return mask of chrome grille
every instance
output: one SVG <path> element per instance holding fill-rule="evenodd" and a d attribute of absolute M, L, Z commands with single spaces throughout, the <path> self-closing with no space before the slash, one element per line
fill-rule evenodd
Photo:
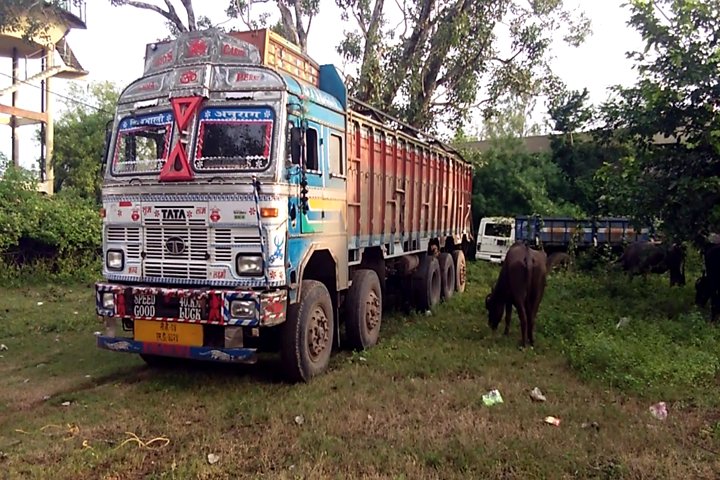
<path fill-rule="evenodd" d="M 145 276 L 154 277 L 188 278 L 199 279 L 207 279 L 208 241 L 208 232 L 206 227 L 195 228 L 181 227 L 145 227 Z M 183 252 L 179 254 L 171 254 L 166 247 L 166 241 L 174 236 L 183 240 L 185 246 Z"/>
<path fill-rule="evenodd" d="M 251 228 L 235 228 L 231 229 L 213 229 L 212 249 L 214 252 L 214 260 L 218 262 L 232 262 L 232 248 L 241 246 L 247 248 L 257 247 L 259 250 L 260 244 L 260 239 L 257 229 Z"/>
<path fill-rule="evenodd" d="M 106 232 L 106 237 L 108 242 L 122 243 L 125 244 L 127 259 L 132 260 L 136 260 L 140 258 L 141 240 L 141 231 L 139 227 L 108 226 Z"/>

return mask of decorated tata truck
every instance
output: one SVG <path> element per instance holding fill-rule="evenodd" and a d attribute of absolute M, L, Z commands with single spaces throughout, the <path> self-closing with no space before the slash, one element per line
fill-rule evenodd
<path fill-rule="evenodd" d="M 209 30 L 179 34 L 176 40 L 147 45 L 144 74 L 121 92 L 112 128 L 108 130 L 103 188 L 103 281 L 96 283 L 96 309 L 105 330 L 96 338 L 99 349 L 137 354 L 154 367 L 180 358 L 235 363 L 254 363 L 261 352 L 279 352 L 286 376 L 293 381 L 307 381 L 326 370 L 333 348 L 368 349 L 377 343 L 387 296 L 397 292 L 416 308 L 426 310 L 466 288 L 465 251 L 472 240 L 471 211 L 472 167 L 455 150 L 426 134 L 348 96 L 346 86 L 334 65 L 318 65 L 293 45 L 268 30 L 225 33 Z"/>
<path fill-rule="evenodd" d="M 481 219 L 477 236 L 476 259 L 497 263 L 502 263 L 508 250 L 513 243 L 519 240 L 536 247 L 541 247 L 548 255 L 547 264 L 549 268 L 567 264 L 571 262 L 570 250 L 581 251 L 594 247 L 605 246 L 615 253 L 620 253 L 628 243 L 639 241 L 649 241 L 654 239 L 653 227 L 636 229 L 629 219 L 620 217 L 587 218 L 581 219 L 562 217 L 518 216 L 516 217 L 486 217 Z"/>

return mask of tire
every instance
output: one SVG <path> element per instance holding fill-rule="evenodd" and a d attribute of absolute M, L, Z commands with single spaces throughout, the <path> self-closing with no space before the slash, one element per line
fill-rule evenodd
<path fill-rule="evenodd" d="M 313 378 L 325 372 L 331 357 L 335 328 L 332 300 L 328 291 L 323 283 L 313 280 L 302 280 L 301 294 L 298 302 L 289 307 L 286 322 L 282 324 L 281 337 L 281 361 L 285 375 L 291 382 L 308 382 Z M 320 336 L 319 341 L 311 347 L 310 342 L 314 336 Z"/>
<path fill-rule="evenodd" d="M 363 269 L 355 272 L 344 303 L 345 326 L 348 344 L 355 350 L 365 350 L 375 345 L 379 338 L 382 316 L 383 300 L 381 284 L 377 274 L 374 270 Z"/>
<path fill-rule="evenodd" d="M 455 290 L 459 293 L 464 293 L 466 289 L 467 277 L 467 272 L 466 261 L 465 256 L 462 250 L 455 250 L 451 252 L 454 262 L 456 278 L 455 285 Z"/>
<path fill-rule="evenodd" d="M 421 259 L 420 264 L 413 274 L 413 292 L 415 299 L 415 304 L 418 309 L 424 311 L 429 310 L 438 305 L 441 299 L 441 283 L 439 262 L 435 256 L 426 255 Z"/>
<path fill-rule="evenodd" d="M 446 301 L 451 299 L 455 291 L 456 278 L 455 267 L 452 255 L 448 253 L 441 253 L 438 257 L 438 261 L 440 270 L 441 282 L 441 296 Z"/>
<path fill-rule="evenodd" d="M 561 252 L 556 252 L 549 255 L 547 261 L 547 268 L 549 271 L 554 269 L 557 267 L 567 267 L 569 268 L 572 264 L 572 258 L 567 253 Z"/>

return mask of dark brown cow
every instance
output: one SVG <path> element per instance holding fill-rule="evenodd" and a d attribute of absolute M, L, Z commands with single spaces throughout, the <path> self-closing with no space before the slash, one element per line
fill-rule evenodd
<path fill-rule="evenodd" d="M 547 256 L 544 252 L 532 249 L 519 240 L 509 248 L 496 283 L 491 292 L 486 298 L 485 304 L 488 311 L 488 322 L 491 329 L 495 332 L 502 318 L 503 309 L 505 310 L 506 322 L 504 334 L 508 336 L 513 304 L 517 311 L 520 322 L 521 336 L 521 346 L 526 347 L 526 341 L 534 348 L 534 326 L 537 313 L 545 290 L 547 275 Z"/>
<path fill-rule="evenodd" d="M 620 258 L 613 263 L 621 265 L 624 270 L 630 274 L 630 280 L 634 274 L 646 277 L 648 273 L 663 274 L 669 270 L 670 282 L 671 287 L 675 285 L 684 286 L 686 282 L 685 275 L 685 252 L 682 246 L 675 244 L 671 245 L 665 244 L 657 244 L 645 241 L 629 244 Z"/>

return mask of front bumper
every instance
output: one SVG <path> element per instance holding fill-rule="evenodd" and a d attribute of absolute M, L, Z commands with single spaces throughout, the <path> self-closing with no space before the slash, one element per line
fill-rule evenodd
<path fill-rule="evenodd" d="M 208 289 L 190 289 L 124 285 L 100 282 L 96 284 L 96 311 L 99 316 L 112 317 L 119 319 L 128 318 L 135 320 L 152 320 L 170 322 L 181 322 L 231 326 L 260 327 L 274 326 L 284 322 L 285 318 L 287 302 L 287 290 L 281 289 L 270 291 Z M 127 311 L 135 295 L 153 295 L 157 298 L 178 298 L 195 299 L 207 306 L 207 318 L 201 319 L 176 318 L 172 316 L 136 316 L 133 311 Z M 253 301 L 255 305 L 254 316 L 245 318 L 233 318 L 231 314 L 230 303 L 235 300 Z M 112 293 L 114 297 L 114 305 L 110 308 L 105 308 L 103 304 L 103 297 L 104 293 Z"/>
<path fill-rule="evenodd" d="M 231 348 L 199 347 L 143 342 L 121 337 L 97 336 L 97 347 L 115 352 L 155 355 L 161 356 L 228 363 L 256 363 L 256 350 L 251 348 Z"/>

